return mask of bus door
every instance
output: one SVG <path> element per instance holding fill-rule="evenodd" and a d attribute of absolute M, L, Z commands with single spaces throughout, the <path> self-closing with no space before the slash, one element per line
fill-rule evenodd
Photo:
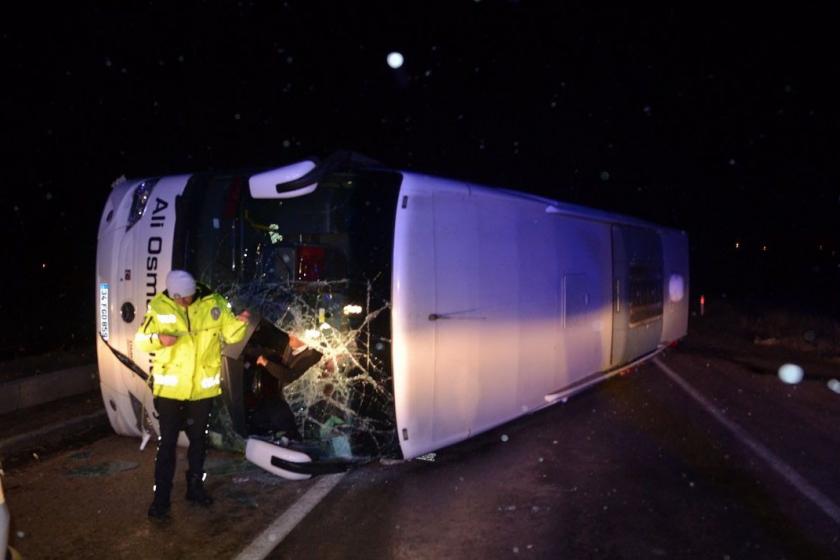
<path fill-rule="evenodd" d="M 654 230 L 634 226 L 612 225 L 613 262 L 613 317 L 611 367 L 620 366 L 656 349 L 661 338 L 663 299 L 662 245 L 658 233 Z"/>

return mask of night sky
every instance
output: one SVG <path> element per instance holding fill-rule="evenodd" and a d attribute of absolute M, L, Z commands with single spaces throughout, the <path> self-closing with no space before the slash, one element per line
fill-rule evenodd
<path fill-rule="evenodd" d="M 1 208 L 4 239 L 1 358 L 92 342 L 95 331 L 94 270 L 97 222 L 112 181 L 123 174 L 129 177 L 283 164 L 345 148 L 357 151 L 391 166 L 517 189 L 632 215 L 687 230 L 691 238 L 693 293 L 840 311 L 840 172 L 837 165 L 840 94 L 839 9 L 795 5 L 716 8 L 703 3 L 694 8 L 595 7 L 590 3 L 452 0 L 443 2 L 145 2 L 133 8 L 96 6 L 86 3 L 7 9 L 0 21 L 3 84 L 0 89 L 5 177 Z M 385 58 L 394 50 L 404 55 L 404 66 L 392 70 Z"/>

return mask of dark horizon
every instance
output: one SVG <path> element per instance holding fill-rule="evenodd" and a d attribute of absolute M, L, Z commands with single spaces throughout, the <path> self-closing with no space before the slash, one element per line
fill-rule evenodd
<path fill-rule="evenodd" d="M 751 10 L 732 6 L 725 12 L 679 9 L 600 8 L 470 0 L 443 5 L 339 4 L 320 10 L 310 4 L 287 2 L 266 8 L 246 3 L 209 7 L 198 1 L 188 8 L 152 2 L 142 8 L 120 9 L 86 4 L 51 8 L 51 14 L 11 15 L 2 23 L 5 151 L 10 169 L 2 209 L 7 242 L 2 358 L 93 339 L 95 236 L 101 210 L 113 179 L 284 164 L 339 149 L 355 150 L 390 166 L 523 191 L 634 216 L 689 232 L 692 248 L 692 298 L 702 292 L 837 313 L 840 272 L 840 171 L 834 162 L 838 117 L 837 7 Z M 385 58 L 392 50 L 404 54 L 404 66 L 390 69 Z"/>

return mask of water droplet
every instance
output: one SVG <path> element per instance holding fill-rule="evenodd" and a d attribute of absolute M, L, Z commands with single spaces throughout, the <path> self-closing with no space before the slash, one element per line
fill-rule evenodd
<path fill-rule="evenodd" d="M 404 58 L 402 54 L 398 52 L 394 51 L 387 55 L 387 64 L 393 69 L 397 69 L 401 67 L 404 62 Z"/>
<path fill-rule="evenodd" d="M 798 365 L 788 363 L 781 366 L 778 371 L 778 375 L 781 381 L 788 384 L 796 384 L 802 381 L 804 374 L 804 370 Z"/>

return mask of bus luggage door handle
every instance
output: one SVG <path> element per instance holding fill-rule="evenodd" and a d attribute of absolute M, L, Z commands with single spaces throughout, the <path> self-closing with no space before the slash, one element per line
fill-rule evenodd
<path fill-rule="evenodd" d="M 445 314 L 437 313 L 432 313 L 428 316 L 428 320 L 433 321 L 442 319 L 463 320 L 486 320 L 486 317 L 482 316 L 452 316 L 459 312 L 454 313 Z"/>
<path fill-rule="evenodd" d="M 620 279 L 616 277 L 615 284 L 615 313 L 617 314 L 621 312 L 621 300 L 620 283 Z"/>

